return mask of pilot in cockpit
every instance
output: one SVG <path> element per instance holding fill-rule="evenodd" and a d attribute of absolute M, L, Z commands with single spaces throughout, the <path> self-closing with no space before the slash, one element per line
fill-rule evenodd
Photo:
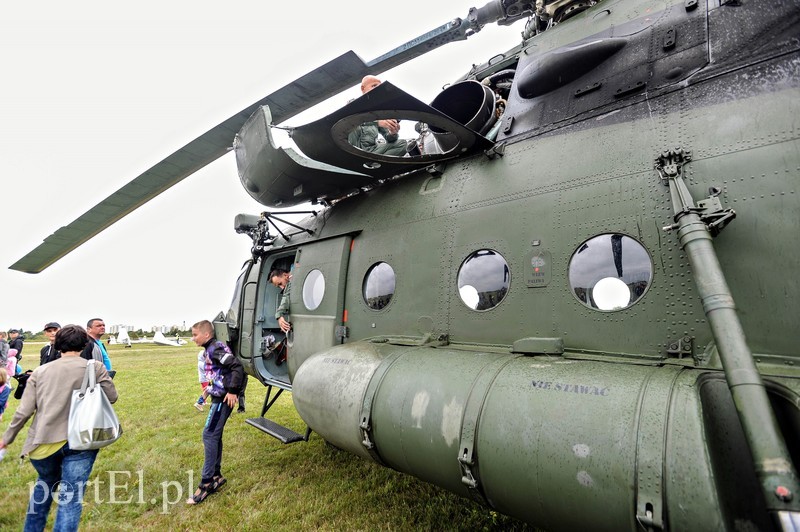
<path fill-rule="evenodd" d="M 383 119 L 364 123 L 352 130 L 348 136 L 348 143 L 364 151 L 391 156 L 404 156 L 407 152 L 407 142 L 399 138 L 400 121 L 395 119 Z M 361 88 L 362 96 L 382 83 L 376 76 L 368 75 L 362 79 Z"/>

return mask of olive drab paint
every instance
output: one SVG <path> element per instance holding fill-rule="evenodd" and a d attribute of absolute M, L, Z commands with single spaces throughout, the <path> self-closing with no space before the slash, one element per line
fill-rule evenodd
<path fill-rule="evenodd" d="M 800 2 L 794 1 L 627 0 L 518 2 L 493 0 L 366 64 L 351 51 L 277 90 L 153 168 L 176 182 L 233 147 L 244 191 L 270 209 L 313 204 L 300 222 L 283 223 L 284 210 L 236 216 L 235 230 L 252 238 L 251 256 L 238 279 L 232 308 L 217 317 L 248 372 L 269 388 L 261 417 L 246 421 L 284 442 L 303 441 L 312 431 L 334 446 L 434 484 L 546 530 L 677 530 L 800 529 L 800 371 L 798 367 L 800 285 L 797 281 L 800 153 Z M 298 150 L 278 147 L 271 129 L 326 98 L 441 45 L 476 35 L 484 24 L 524 22 L 520 43 L 511 50 L 487 51 L 486 58 L 464 58 L 464 73 L 428 105 L 386 80 L 325 117 L 291 129 Z M 23 271 L 39 271 L 92 236 L 81 218 L 12 266 Z M 405 156 L 390 156 L 348 143 L 349 132 L 367 122 L 373 131 L 397 119 L 408 134 Z M 309 431 L 304 437 L 268 419 L 271 401 L 287 390 Z M 289 333 L 281 330 L 274 315 L 285 294 L 267 279 L 275 268 L 291 272 Z M 128 212 L 102 205 L 87 213 L 107 225 Z M 153 196 L 165 188 L 147 172 L 134 181 Z M 137 202 L 124 187 L 110 199 Z"/>

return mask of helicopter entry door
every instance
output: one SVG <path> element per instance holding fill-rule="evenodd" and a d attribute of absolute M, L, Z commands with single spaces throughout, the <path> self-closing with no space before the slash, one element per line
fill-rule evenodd
<path fill-rule="evenodd" d="M 242 359 L 252 358 L 253 374 L 257 376 L 262 383 L 285 389 L 290 389 L 287 366 L 284 362 L 285 354 L 285 338 L 274 316 L 281 297 L 280 290 L 269 282 L 267 273 L 276 268 L 289 270 L 294 261 L 294 251 L 286 251 L 265 258 L 259 261 L 259 268 L 254 268 L 247 283 L 253 286 L 249 292 L 245 286 L 243 302 L 241 331 L 242 341 Z"/>
<path fill-rule="evenodd" d="M 347 271 L 353 238 L 352 234 L 329 239 L 316 241 L 297 249 L 292 275 L 290 298 L 290 315 L 292 326 L 290 337 L 288 356 L 289 376 L 293 377 L 297 369 L 304 360 L 313 354 L 345 341 L 345 330 L 344 303 Z"/>

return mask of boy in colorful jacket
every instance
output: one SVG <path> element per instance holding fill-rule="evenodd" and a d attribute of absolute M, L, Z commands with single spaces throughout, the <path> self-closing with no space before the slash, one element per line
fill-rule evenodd
<path fill-rule="evenodd" d="M 200 503 L 226 483 L 226 479 L 221 475 L 222 441 L 224 426 L 238 400 L 244 376 L 242 364 L 232 352 L 227 344 L 215 338 L 212 324 L 207 319 L 192 325 L 192 341 L 205 349 L 205 356 L 212 362 L 208 388 L 212 404 L 203 430 L 204 460 L 200 483 L 195 492 L 186 502 L 191 505 Z"/>

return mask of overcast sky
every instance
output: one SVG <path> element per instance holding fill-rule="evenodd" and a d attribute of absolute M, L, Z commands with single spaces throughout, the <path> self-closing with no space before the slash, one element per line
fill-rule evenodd
<path fill-rule="evenodd" d="M 147 329 L 155 325 L 180 325 L 211 318 L 228 307 L 237 274 L 250 249 L 250 239 L 233 231 L 234 215 L 265 210 L 242 189 L 232 154 L 226 155 L 143 206 L 39 274 L 26 274 L 6 269 L 60 227 L 67 224 L 157 162 L 243 108 L 312 69 L 351 49 L 366 62 L 456 17 L 466 18 L 469 8 L 486 2 L 411 0 L 392 4 L 345 0 L 294 2 L 241 1 L 225 4 L 200 0 L 141 1 L 125 5 L 91 0 L 78 2 L 4 2 L 0 8 L 0 271 L 0 330 L 18 327 L 38 331 L 49 321 L 84 324 L 88 318 L 103 317 L 108 325 L 124 324 Z M 471 67 L 515 45 L 523 28 L 521 22 L 509 27 L 490 26 L 468 40 L 453 44 L 380 76 L 429 103 L 445 84 L 458 78 Z M 327 113 L 360 94 L 357 86 L 339 95 Z M 288 123 L 298 126 L 316 117 L 307 114 Z"/>

